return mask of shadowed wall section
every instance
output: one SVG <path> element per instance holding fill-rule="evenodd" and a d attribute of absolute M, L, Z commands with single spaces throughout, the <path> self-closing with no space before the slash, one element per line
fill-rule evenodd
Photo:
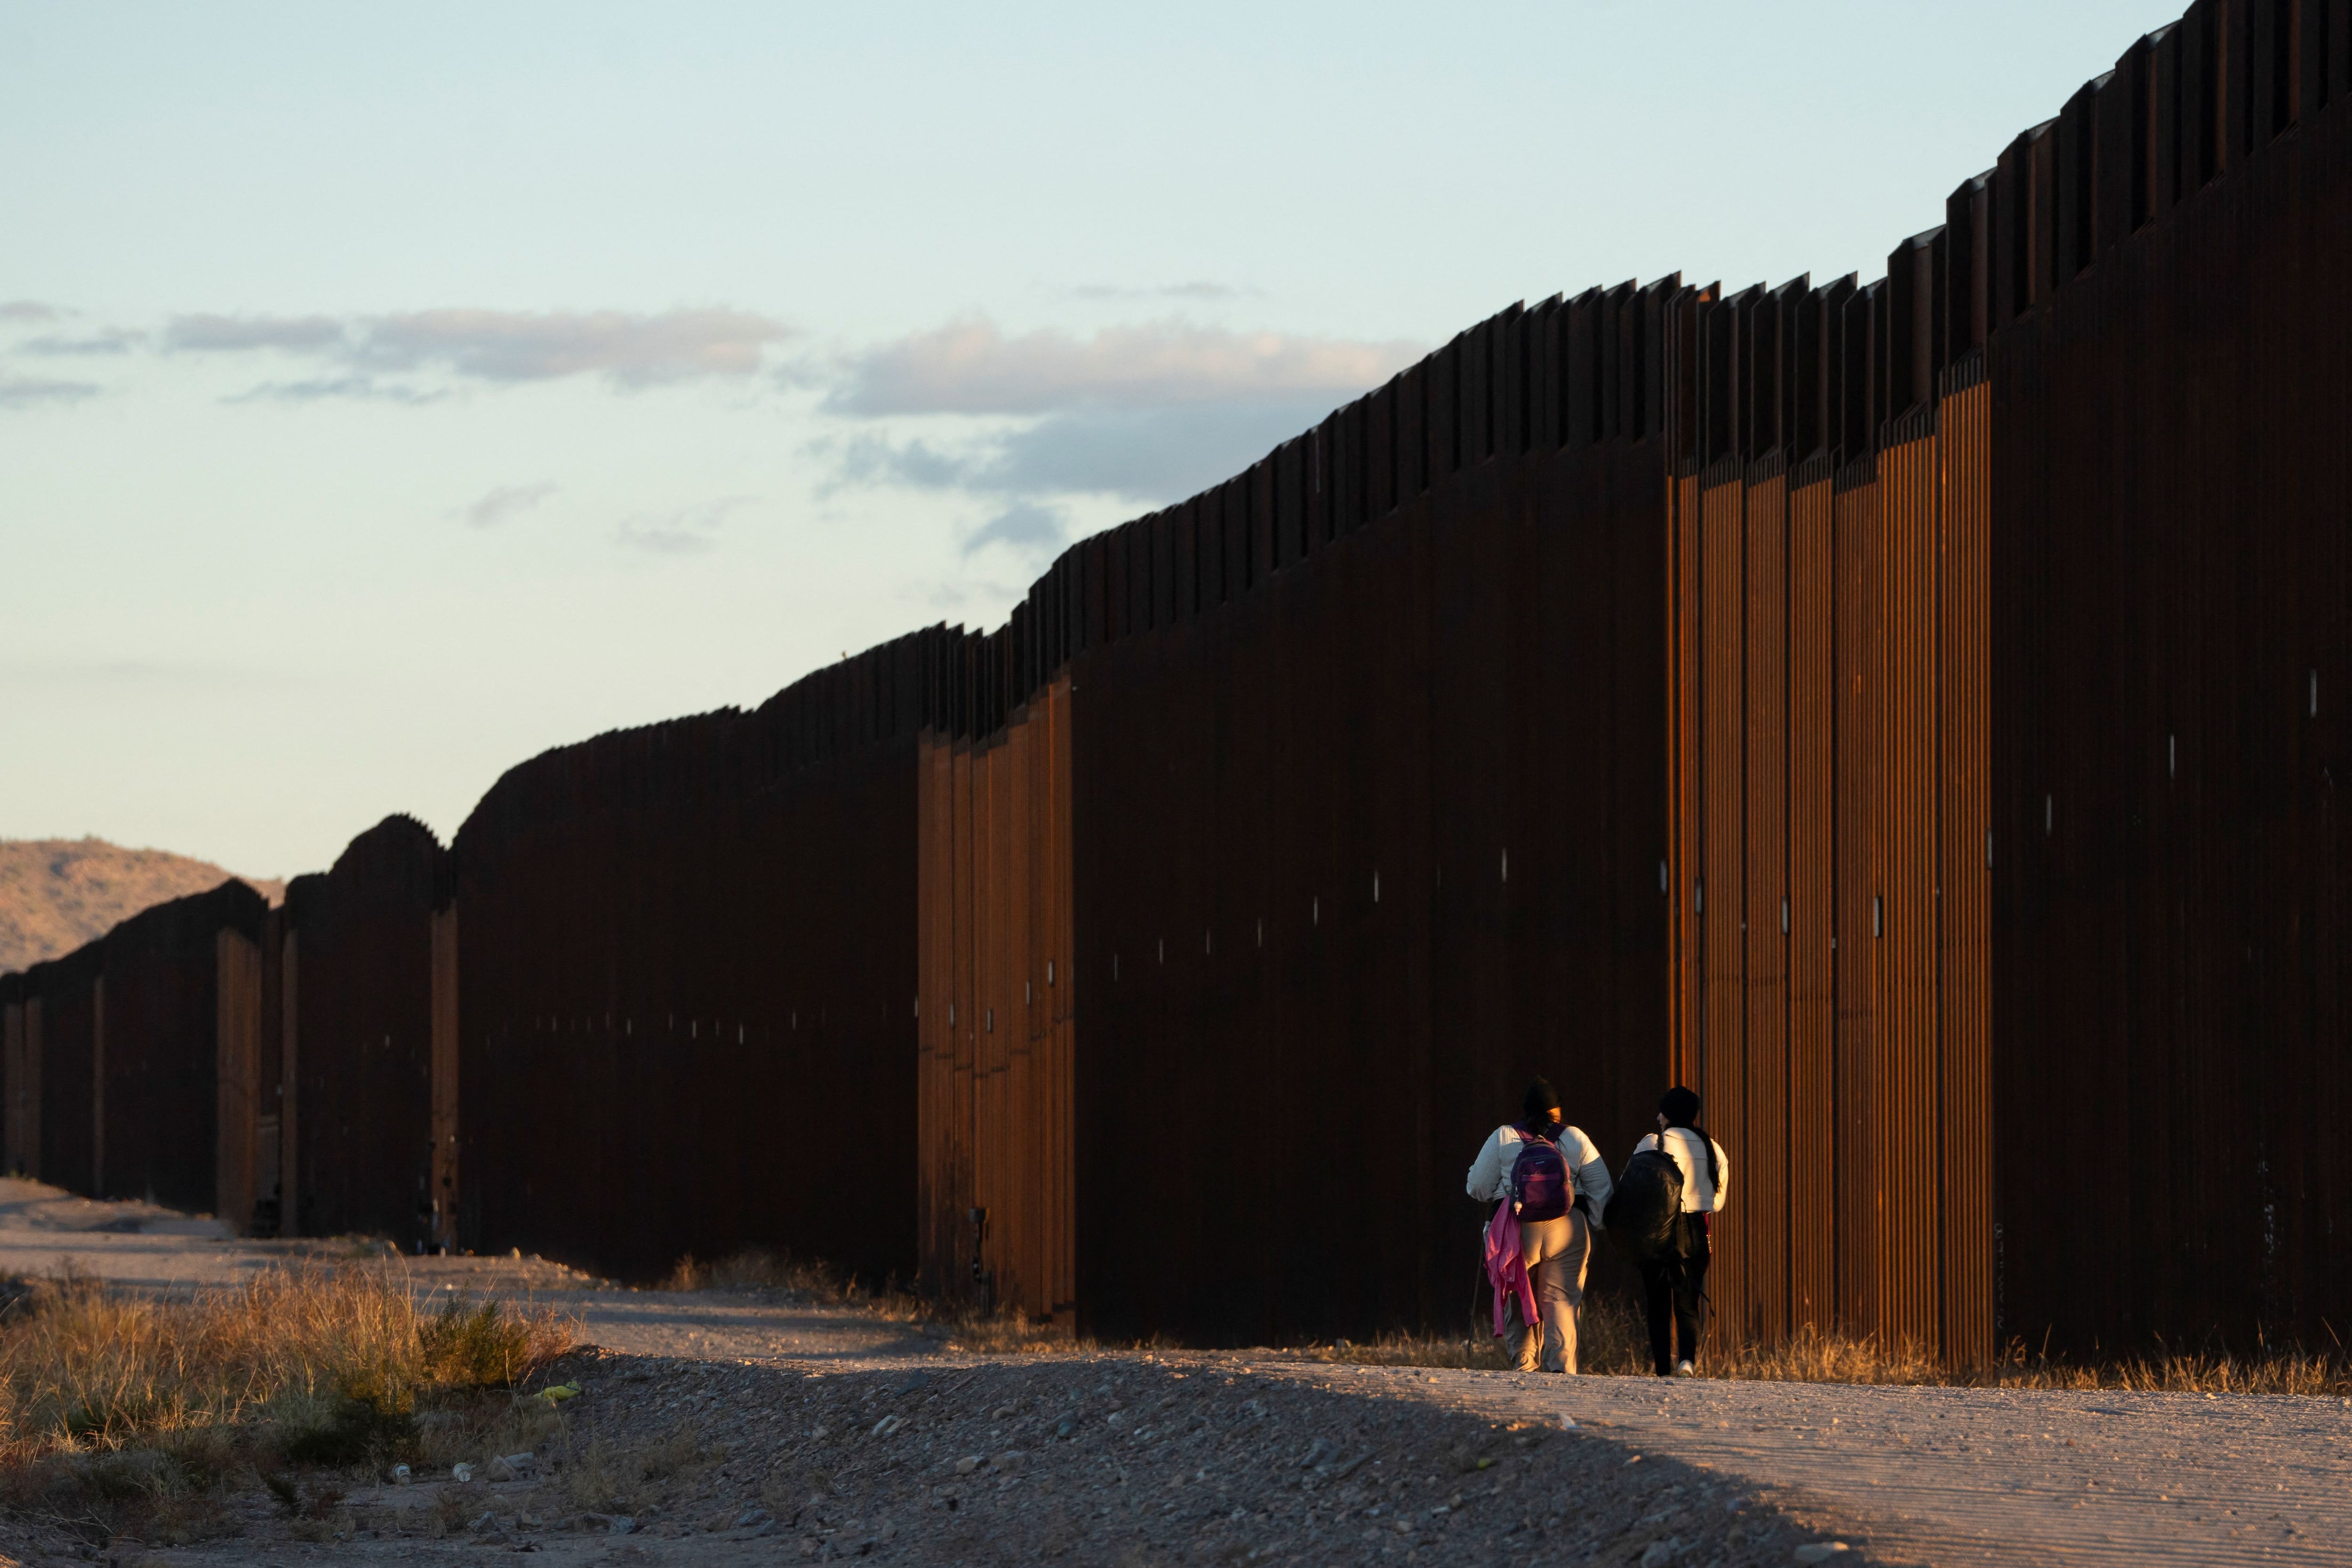
<path fill-rule="evenodd" d="M 754 1244 L 826 1260 L 872 1281 L 913 1275 L 916 1234 L 917 750 L 937 633 L 927 632 L 818 672 L 750 715 L 731 710 L 621 733 L 549 753 L 505 775 L 457 835 L 458 1234 L 467 1247 L 537 1250 L 635 1278 L 660 1275 L 688 1252 L 709 1260 Z"/>
<path fill-rule="evenodd" d="M 2199 6 L 2095 95 L 2138 91 L 2161 110 L 2145 161 L 2105 160 L 2106 120 L 2059 155 L 2141 170 L 2118 193 L 2100 186 L 2081 246 L 2042 248 L 2032 225 L 2032 166 L 2020 155 L 2003 159 L 2013 287 L 1990 347 L 1993 903 L 1992 1079 L 2002 1329 L 2068 1349 L 2168 1339 L 2246 1351 L 2262 1338 L 2333 1348 L 2352 1314 L 2351 1024 L 2346 990 L 2352 868 L 2345 825 L 2352 770 L 2352 597 L 2347 521 L 2352 507 L 2352 40 L 2343 5 L 2287 11 Z M 2242 71 L 2254 22 L 2289 49 L 2293 71 Z M 2090 1172 L 2137 1172 L 2095 1204 L 2079 1197 Z"/>
<path fill-rule="evenodd" d="M 256 1197 L 262 995 L 260 947 L 268 904 L 251 887 L 233 881 L 214 891 L 155 906 L 114 928 L 101 942 L 98 1047 L 93 1066 L 94 1176 L 88 1191 L 100 1197 L 142 1198 L 177 1208 L 215 1214 L 236 1232 L 249 1225 Z"/>
<path fill-rule="evenodd" d="M 327 874 L 298 878 L 289 886 L 281 938 L 292 950 L 289 1037 L 295 1044 L 283 1079 L 292 1132 L 283 1136 L 289 1235 L 383 1235 L 407 1249 L 438 1240 L 432 1114 L 438 982 L 448 983 L 434 964 L 433 925 L 454 892 L 446 853 L 431 832 L 413 819 L 394 815 L 354 840 Z"/>

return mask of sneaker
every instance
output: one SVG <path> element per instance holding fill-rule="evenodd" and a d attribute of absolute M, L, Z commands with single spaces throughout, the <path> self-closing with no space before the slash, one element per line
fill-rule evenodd
<path fill-rule="evenodd" d="M 1693 1363 L 1686 1359 L 1677 1363 L 1673 1375 L 1679 1377 L 1691 1377 L 1696 1375 Z"/>

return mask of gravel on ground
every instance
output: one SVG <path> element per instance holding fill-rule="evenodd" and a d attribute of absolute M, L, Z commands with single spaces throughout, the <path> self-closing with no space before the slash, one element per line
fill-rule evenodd
<path fill-rule="evenodd" d="M 257 1485 L 229 1500 L 221 1538 L 153 1551 L 133 1540 L 90 1542 L 22 1521 L 0 1523 L 0 1563 L 299 1564 L 315 1559 L 486 1563 L 526 1552 L 576 1564 L 793 1563 L 858 1556 L 913 1564 L 950 1563 L 1548 1563 L 1689 1568 L 1771 1563 L 2352 1565 L 2352 1405 L 2334 1398 L 1905 1387 L 1529 1375 L 1331 1364 L 1295 1352 L 961 1354 L 926 1327 L 770 1294 L 628 1291 L 539 1259 L 405 1259 L 417 1289 L 540 1301 L 577 1316 L 592 1344 L 550 1372 L 583 1391 L 548 1414 L 520 1477 L 496 1479 L 487 1453 L 469 1479 L 308 1477 L 299 1516 Z M 155 1291 L 231 1283 L 275 1260 L 376 1255 L 349 1243 L 231 1241 L 203 1221 L 0 1181 L 0 1270 L 43 1272 L 60 1256 L 83 1272 Z"/>

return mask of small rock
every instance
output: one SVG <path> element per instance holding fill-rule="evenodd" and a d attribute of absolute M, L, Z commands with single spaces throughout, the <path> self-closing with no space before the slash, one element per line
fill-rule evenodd
<path fill-rule="evenodd" d="M 1672 1563 L 1680 1551 L 1681 1543 L 1678 1538 L 1671 1538 L 1654 1542 L 1645 1550 L 1640 1560 L 1640 1568 L 1661 1568 Z"/>
<path fill-rule="evenodd" d="M 960 1475 L 970 1474 L 976 1470 L 983 1461 L 982 1456 L 970 1455 L 959 1458 L 954 1465 L 955 1472 Z"/>
<path fill-rule="evenodd" d="M 1067 1440 L 1073 1437 L 1076 1429 L 1075 1420 L 1066 1416 L 1057 1422 L 1055 1434 L 1056 1440 Z"/>
<path fill-rule="evenodd" d="M 407 1486 L 412 1484 L 413 1478 L 410 1467 L 404 1463 L 394 1467 L 393 1474 L 394 1483 L 398 1486 Z"/>
<path fill-rule="evenodd" d="M 470 1483 L 474 1478 L 473 1468 L 470 1463 L 459 1462 L 452 1467 L 452 1479 L 459 1483 Z"/>
<path fill-rule="evenodd" d="M 474 1521 L 468 1527 L 470 1531 L 479 1533 L 494 1530 L 498 1524 L 494 1512 L 487 1511 Z"/>
<path fill-rule="evenodd" d="M 1338 1453 L 1337 1446 L 1326 1437 L 1318 1437 L 1299 1463 L 1301 1469 L 1312 1469 L 1326 1462 Z"/>
<path fill-rule="evenodd" d="M 903 1417 L 894 1414 L 883 1417 L 873 1427 L 870 1435 L 874 1437 L 883 1437 L 894 1432 L 904 1425 Z"/>
<path fill-rule="evenodd" d="M 992 1419 L 1000 1421 L 1012 1418 L 1016 1413 L 1015 1407 L 1010 1405 L 998 1406 L 992 1414 Z"/>
<path fill-rule="evenodd" d="M 583 1513 L 573 1522 L 574 1528 L 583 1531 L 608 1531 L 613 1521 L 611 1516 L 592 1511 Z"/>
<path fill-rule="evenodd" d="M 1026 1458 L 1025 1452 L 1021 1450 L 1009 1450 L 997 1456 L 991 1463 L 993 1469 L 999 1472 L 1008 1472 L 1019 1469 Z"/>
<path fill-rule="evenodd" d="M 902 1395 L 917 1391 L 928 1386 L 931 1380 L 927 1373 L 918 1370 L 910 1373 L 897 1385 L 894 1392 Z"/>
<path fill-rule="evenodd" d="M 763 1509 L 749 1505 L 736 1521 L 736 1528 L 744 1529 L 772 1523 L 772 1515 Z"/>
<path fill-rule="evenodd" d="M 533 1453 L 523 1452 L 492 1458 L 487 1468 L 488 1477 L 492 1482 L 509 1482 L 528 1479 L 536 1470 L 536 1457 Z"/>
<path fill-rule="evenodd" d="M 1846 1542 L 1833 1542 L 1807 1543 L 1795 1548 L 1794 1562 L 1802 1564 L 1816 1564 L 1829 1562 L 1836 1556 L 1851 1550 Z"/>
<path fill-rule="evenodd" d="M 516 1518 L 517 1528 L 529 1531 L 537 1531 L 543 1528 L 543 1521 L 537 1515 L 527 1513 L 519 1513 Z"/>
<path fill-rule="evenodd" d="M 628 1516 L 615 1516 L 610 1520 L 607 1527 L 609 1534 L 617 1535 L 629 1535 L 636 1532 L 638 1526 L 635 1518 Z"/>

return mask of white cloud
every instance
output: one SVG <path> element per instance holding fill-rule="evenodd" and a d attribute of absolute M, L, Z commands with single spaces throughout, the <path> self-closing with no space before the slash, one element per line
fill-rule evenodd
<path fill-rule="evenodd" d="M 127 329 L 106 329 L 76 337 L 49 334 L 27 340 L 17 345 L 17 351 L 52 357 L 111 356 L 125 354 L 145 344 L 145 334 Z"/>
<path fill-rule="evenodd" d="M 173 319 L 163 336 L 167 347 L 182 352 L 232 353 L 271 351 L 314 358 L 347 374 L 263 386 L 248 398 L 386 397 L 418 402 L 417 395 L 376 379 L 384 373 L 439 371 L 480 382 L 509 384 L 600 374 L 619 387 L 636 388 L 708 378 L 748 376 L 761 370 L 767 347 L 789 335 L 782 324 L 755 314 L 721 308 L 662 311 L 519 312 L 472 308 L 444 308 L 360 318 L 184 315 Z"/>
<path fill-rule="evenodd" d="M 1090 299 L 1130 299 L 1151 298 L 1179 299 L 1192 302 L 1221 302 L 1264 294 L 1262 289 L 1206 280 L 1197 280 L 1140 287 L 1106 284 L 1086 284 L 1070 287 L 1066 292 L 1069 298 Z"/>
<path fill-rule="evenodd" d="M 1018 500 L 964 538 L 961 551 L 966 559 L 990 545 L 1003 546 L 1020 555 L 1048 559 L 1067 541 L 1067 525 L 1059 508 L 1031 500 Z"/>
<path fill-rule="evenodd" d="M 95 383 L 63 380 L 0 376 L 0 408 L 26 408 L 40 405 L 68 403 L 97 395 L 102 389 Z"/>
<path fill-rule="evenodd" d="M 1127 408 L 1161 408 L 1209 402 L 1316 397 L 1338 400 L 1377 384 L 1418 356 L 1417 346 L 1402 342 L 1369 342 L 1202 327 L 1177 320 L 1102 329 L 1085 339 L 1049 328 L 1009 338 L 985 319 L 972 318 L 908 336 L 847 359 L 828 404 L 837 412 L 865 415 L 915 413 L 1039 414 L 1085 405 Z"/>
<path fill-rule="evenodd" d="M 454 513 L 476 529 L 492 528 L 535 507 L 557 491 L 555 484 L 543 482 L 527 485 L 496 486 L 472 504 Z"/>
<path fill-rule="evenodd" d="M 898 486 L 995 495 L 1104 495 L 1147 506 L 1173 502 L 1231 476 L 1318 421 L 1330 406 L 1322 399 L 1194 404 L 1161 409 L 1080 408 L 979 438 L 968 450 L 947 449 L 919 436 L 900 440 L 865 431 L 834 450 L 836 484 Z"/>
<path fill-rule="evenodd" d="M 223 400 L 227 403 L 272 402 L 303 403 L 328 401 L 373 401 L 414 405 L 439 402 L 448 394 L 362 374 L 352 374 L 289 382 L 263 382 Z"/>
<path fill-rule="evenodd" d="M 734 496 L 686 507 L 663 514 L 639 514 L 622 520 L 616 531 L 617 540 L 625 547 L 656 554 L 686 555 L 704 553 L 716 547 L 718 532 L 730 514 L 756 498 L 745 496 Z"/>
<path fill-rule="evenodd" d="M 367 361 L 404 369 L 436 367 L 492 382 L 541 381 L 597 372 L 632 388 L 713 376 L 744 376 L 759 371 L 766 346 L 788 335 L 782 325 L 761 316 L 728 309 L 676 310 L 648 316 L 615 311 L 530 314 L 474 309 L 444 309 L 373 319 L 367 325 L 360 353 Z"/>
<path fill-rule="evenodd" d="M 320 351 L 343 347 L 346 332 L 341 322 L 329 316 L 274 317 L 246 317 L 200 313 L 175 317 L 167 324 L 163 341 L 172 350 L 190 352 L 260 350 Z"/>

